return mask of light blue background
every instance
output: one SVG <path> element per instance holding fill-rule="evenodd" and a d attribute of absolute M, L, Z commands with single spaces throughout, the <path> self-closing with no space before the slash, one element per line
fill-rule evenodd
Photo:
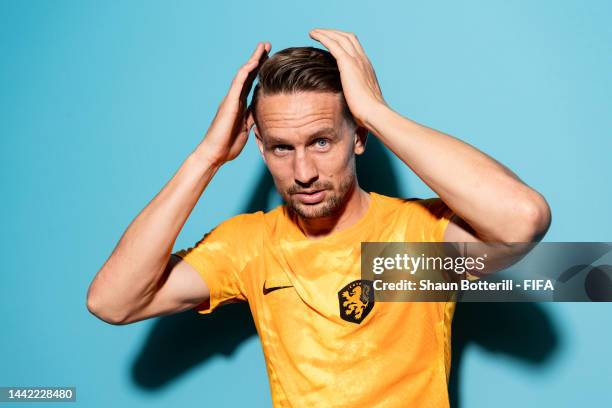
<path fill-rule="evenodd" d="M 96 407 L 237 406 L 270 406 L 270 396 L 263 358 L 257 337 L 253 335 L 233 349 L 188 363 L 168 380 L 155 360 L 167 351 L 180 357 L 182 333 L 174 331 L 175 344 L 161 344 L 143 371 L 158 379 L 152 383 L 135 374 L 144 345 L 155 327 L 155 320 L 119 327 L 106 325 L 89 314 L 84 304 L 87 287 L 131 220 L 161 188 L 202 137 L 235 72 L 260 39 L 272 41 L 274 51 L 293 45 L 316 45 L 306 35 L 312 27 L 330 27 L 357 32 L 375 67 L 386 99 L 394 109 L 415 120 L 457 136 L 503 162 L 548 199 L 555 219 L 545 241 L 610 241 L 612 191 L 610 187 L 612 68 L 612 3 L 605 1 L 330 2 L 326 1 L 289 2 L 0 1 L 0 128 L 2 176 L 2 272 L 0 276 L 0 386 L 76 385 L 79 402 L 70 406 Z M 608 304 L 566 304 L 536 306 L 554 334 L 550 350 L 532 359 L 471 343 L 466 346 L 459 370 L 459 400 L 464 407 L 612 406 L 612 307 Z M 218 172 L 178 239 L 176 249 L 190 245 L 215 224 L 244 210 L 263 166 L 252 139 L 241 156 Z M 431 197 L 431 191 L 397 159 L 392 162 L 405 196 Z M 529 334 L 520 330 L 492 333 L 510 343 Z M 184 339 L 197 347 L 216 333 L 201 333 L 200 339 Z"/>

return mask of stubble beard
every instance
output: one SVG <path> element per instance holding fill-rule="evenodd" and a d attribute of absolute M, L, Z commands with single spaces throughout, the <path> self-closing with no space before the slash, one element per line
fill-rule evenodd
<path fill-rule="evenodd" d="M 327 217 L 338 214 L 345 204 L 349 193 L 355 185 L 356 178 L 354 173 L 351 173 L 341 181 L 339 187 L 338 191 L 331 190 L 332 184 L 314 184 L 311 189 L 326 189 L 326 194 L 325 198 L 322 202 L 312 205 L 301 203 L 293 194 L 294 188 L 290 189 L 285 192 L 285 201 L 291 210 L 301 217 L 307 219 Z"/>

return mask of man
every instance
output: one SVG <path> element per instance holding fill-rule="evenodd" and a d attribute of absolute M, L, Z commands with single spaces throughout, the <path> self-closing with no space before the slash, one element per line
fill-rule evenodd
<path fill-rule="evenodd" d="M 492 260 L 505 265 L 518 255 L 512 242 L 538 242 L 547 231 L 551 215 L 545 199 L 502 165 L 463 141 L 415 123 L 393 111 L 384 100 L 373 69 L 357 38 L 351 33 L 318 29 L 309 34 L 329 50 L 290 47 L 266 59 L 272 45 L 261 42 L 247 63 L 239 69 L 203 141 L 148 206 L 135 218 L 92 283 L 88 295 L 88 310 L 111 324 L 124 324 L 194 308 L 204 314 L 227 302 L 248 301 L 262 343 L 275 406 L 344 406 L 349 407 L 448 406 L 447 384 L 450 368 L 450 326 L 455 302 L 380 302 L 356 308 L 363 285 L 360 274 L 360 244 L 367 241 L 470 242 L 500 243 L 508 249 L 497 253 Z M 252 127 L 263 159 L 285 204 L 265 213 L 240 214 L 221 223 L 194 246 L 172 254 L 173 245 L 188 216 L 218 168 L 240 155 Z M 376 136 L 438 194 L 440 198 L 408 200 L 362 191 L 356 178 L 355 156 L 364 152 L 368 132 Z M 260 77 L 249 109 L 246 99 L 257 71 Z"/>

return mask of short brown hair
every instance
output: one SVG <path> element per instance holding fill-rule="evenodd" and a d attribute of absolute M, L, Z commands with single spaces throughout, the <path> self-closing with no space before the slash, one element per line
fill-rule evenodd
<path fill-rule="evenodd" d="M 336 93 L 340 94 L 344 115 L 348 121 L 354 125 L 355 121 L 349 109 L 343 94 L 340 74 L 336 60 L 329 51 L 313 47 L 290 47 L 277 52 L 265 61 L 260 68 L 258 74 L 258 83 L 254 88 L 251 107 L 254 116 L 258 100 L 261 95 L 269 95 L 307 91 Z"/>

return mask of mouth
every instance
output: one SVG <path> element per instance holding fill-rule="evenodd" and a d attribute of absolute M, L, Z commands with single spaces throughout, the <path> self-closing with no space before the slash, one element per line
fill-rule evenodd
<path fill-rule="evenodd" d="M 313 190 L 309 191 L 303 191 L 295 194 L 299 200 L 303 203 L 308 204 L 316 204 L 322 201 L 326 194 L 325 190 Z"/>

